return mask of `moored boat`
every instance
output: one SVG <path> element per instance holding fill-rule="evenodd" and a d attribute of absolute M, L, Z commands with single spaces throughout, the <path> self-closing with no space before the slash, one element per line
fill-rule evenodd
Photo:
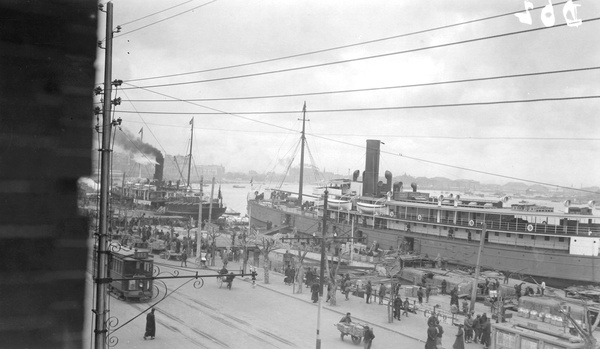
<path fill-rule="evenodd" d="M 433 196 L 426 192 L 420 192 L 416 184 L 411 184 L 412 190 L 405 191 L 401 182 L 392 183 L 392 174 L 386 171 L 386 183 L 379 182 L 378 163 L 380 140 L 367 140 L 367 157 L 362 181 L 358 181 L 358 170 L 339 195 L 354 193 L 358 195 L 349 210 L 340 210 L 328 202 L 327 213 L 321 208 L 308 212 L 299 206 L 283 205 L 270 198 L 274 195 L 265 195 L 263 199 L 250 198 L 248 202 L 252 225 L 265 226 L 266 222 L 283 221 L 298 231 L 309 235 L 318 232 L 323 216 L 327 217 L 328 232 L 343 232 L 349 236 L 354 227 L 353 237 L 364 237 L 367 246 L 375 240 L 384 250 L 389 248 L 442 259 L 451 264 L 473 267 L 477 264 L 478 248 L 483 238 L 480 266 L 514 274 L 528 275 L 545 280 L 553 279 L 577 283 L 600 283 L 600 216 L 594 214 L 595 203 L 591 202 L 586 207 L 573 207 L 566 201 L 563 209 L 558 211 L 551 207 L 527 203 L 507 205 L 507 197 L 492 199 L 479 197 Z"/>

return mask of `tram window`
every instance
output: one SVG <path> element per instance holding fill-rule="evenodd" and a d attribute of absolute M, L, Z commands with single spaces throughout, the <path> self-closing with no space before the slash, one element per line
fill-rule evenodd
<path fill-rule="evenodd" d="M 129 280 L 129 288 L 127 289 L 131 290 L 135 290 L 136 288 L 136 280 Z"/>

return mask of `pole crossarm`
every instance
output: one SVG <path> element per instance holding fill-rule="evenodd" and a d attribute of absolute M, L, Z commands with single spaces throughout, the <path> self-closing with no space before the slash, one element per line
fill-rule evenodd
<path fill-rule="evenodd" d="M 194 279 L 213 278 L 231 276 L 237 277 L 238 276 L 243 277 L 251 275 L 243 273 L 239 274 L 226 274 L 204 275 L 200 275 L 196 274 L 192 275 L 167 276 L 147 277 L 123 278 L 111 278 L 93 279 L 97 282 L 102 283 L 109 283 L 114 281 L 147 280 L 152 280 L 173 279 Z"/>

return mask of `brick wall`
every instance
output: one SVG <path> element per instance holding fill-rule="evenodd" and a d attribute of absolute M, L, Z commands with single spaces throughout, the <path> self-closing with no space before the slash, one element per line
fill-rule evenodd
<path fill-rule="evenodd" d="M 5 348 L 82 348 L 83 309 L 87 255 L 87 222 L 77 214 L 77 179 L 90 173 L 93 110 L 94 64 L 96 52 L 97 2 L 88 0 L 54 1 L 38 0 L 26 1 L 0 0 L 0 347 Z"/>

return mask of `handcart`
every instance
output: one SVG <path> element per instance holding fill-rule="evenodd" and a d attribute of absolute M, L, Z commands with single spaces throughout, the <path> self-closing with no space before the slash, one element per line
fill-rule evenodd
<path fill-rule="evenodd" d="M 360 344 L 364 335 L 365 329 L 364 325 L 357 323 L 344 323 L 340 322 L 335 325 L 341 333 L 340 336 L 342 340 L 344 340 L 344 336 L 348 335 L 351 337 L 353 344 Z"/>

